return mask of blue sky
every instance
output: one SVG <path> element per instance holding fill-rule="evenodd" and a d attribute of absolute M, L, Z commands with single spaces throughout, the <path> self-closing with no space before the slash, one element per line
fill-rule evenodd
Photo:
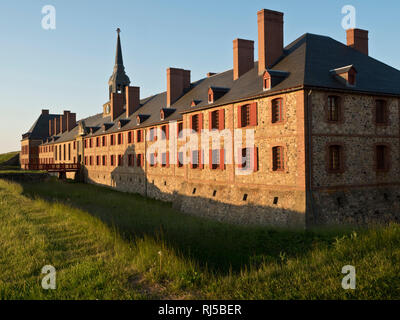
<path fill-rule="evenodd" d="M 0 92 L 1 123 L 0 130 L 0 153 L 20 149 L 21 134 L 26 132 L 39 115 L 41 109 L 50 109 L 50 113 L 60 113 L 64 110 L 76 111 L 78 119 L 101 112 L 107 97 L 107 81 L 113 69 L 116 39 L 116 28 L 120 26 L 124 64 L 132 85 L 141 86 L 141 97 L 166 90 L 166 67 L 180 67 L 192 70 L 192 81 L 204 77 L 207 72 L 219 72 L 232 68 L 232 40 L 238 37 L 255 40 L 255 59 L 257 59 L 257 26 L 256 11 L 265 8 L 285 12 L 285 46 L 306 32 L 330 36 L 339 41 L 345 42 L 345 31 L 341 25 L 342 15 L 341 10 L 344 5 L 353 5 L 356 9 L 356 26 L 370 31 L 370 55 L 400 70 L 400 45 L 398 33 L 400 22 L 398 16 L 400 5 L 399 1 L 340 1 L 256 0 L 242 1 L 232 0 L 196 1 L 160 0 L 66 1 L 46 0 L 4 1 L 0 2 L 0 59 L 1 63 Z M 43 5 L 53 5 L 56 9 L 56 30 L 44 30 L 40 24 L 43 16 L 41 12 Z"/>

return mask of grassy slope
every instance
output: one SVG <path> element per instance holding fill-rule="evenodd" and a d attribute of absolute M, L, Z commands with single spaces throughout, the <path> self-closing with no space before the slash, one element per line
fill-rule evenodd
<path fill-rule="evenodd" d="M 319 231 L 309 232 L 272 229 L 260 227 L 244 228 L 184 215 L 176 212 L 167 204 L 90 185 L 55 182 L 36 184 L 25 184 L 21 187 L 0 181 L 0 212 L 2 219 L 0 223 L 0 252 L 6 252 L 0 259 L 0 287 L 0 298 L 158 298 L 162 297 L 228 299 L 293 299 L 400 298 L 400 229 L 399 225 L 362 231 Z M 58 271 L 58 289 L 53 293 L 40 289 L 40 268 L 46 264 L 53 264 Z M 355 265 L 357 273 L 357 290 L 346 291 L 341 288 L 342 267 L 348 264 Z"/>
<path fill-rule="evenodd" d="M 17 152 L 10 152 L 8 153 L 0 154 L 0 165 L 4 162 L 8 161 L 9 160 L 17 154 L 19 153 Z"/>

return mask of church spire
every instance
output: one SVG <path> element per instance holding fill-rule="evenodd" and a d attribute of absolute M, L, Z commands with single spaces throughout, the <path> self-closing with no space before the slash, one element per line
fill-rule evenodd
<path fill-rule="evenodd" d="M 115 63 L 113 73 L 110 78 L 108 83 L 109 87 L 109 94 L 119 92 L 123 92 L 124 88 L 130 84 L 129 77 L 126 75 L 125 70 L 123 63 L 121 44 L 120 37 L 120 33 L 121 31 L 118 27 L 117 32 L 117 42 L 115 59 Z"/>

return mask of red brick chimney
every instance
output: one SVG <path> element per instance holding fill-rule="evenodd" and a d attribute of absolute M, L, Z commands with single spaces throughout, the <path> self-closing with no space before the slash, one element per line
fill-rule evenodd
<path fill-rule="evenodd" d="M 283 13 L 281 12 L 274 11 L 263 9 L 257 12 L 258 30 L 258 56 L 259 74 L 263 73 L 265 69 L 272 67 L 283 53 Z"/>
<path fill-rule="evenodd" d="M 49 122 L 49 136 L 53 136 L 54 134 L 54 124 L 53 120 L 50 119 Z"/>
<path fill-rule="evenodd" d="M 126 117 L 128 117 L 138 110 L 140 106 L 140 87 L 126 86 L 126 93 L 125 91 L 126 97 Z"/>
<path fill-rule="evenodd" d="M 59 120 L 60 118 L 60 132 L 63 133 L 66 131 L 67 131 L 67 117 L 70 112 L 71 111 L 64 111 L 64 114 L 60 115 Z"/>
<path fill-rule="evenodd" d="M 367 55 L 368 55 L 368 32 L 367 30 L 357 29 L 349 29 L 346 31 L 347 35 L 347 46 L 351 47 Z"/>
<path fill-rule="evenodd" d="M 54 134 L 57 135 L 62 132 L 59 130 L 61 129 L 60 124 L 60 117 L 55 117 L 54 120 Z"/>
<path fill-rule="evenodd" d="M 113 121 L 119 116 L 123 113 L 124 109 L 123 110 L 124 104 L 124 95 L 121 93 L 111 93 L 111 104 L 110 102 L 111 108 L 111 121 Z"/>
<path fill-rule="evenodd" d="M 66 115 L 66 129 L 67 131 L 71 131 L 76 125 L 76 113 L 71 113 L 70 111 L 66 111 L 69 112 Z"/>
<path fill-rule="evenodd" d="M 250 40 L 240 39 L 234 39 L 233 42 L 233 79 L 236 80 L 242 75 L 250 70 L 254 67 L 254 41 Z"/>
<path fill-rule="evenodd" d="M 167 107 L 169 107 L 178 99 L 183 95 L 186 90 L 190 88 L 190 70 L 187 70 L 175 68 L 168 68 L 167 71 Z"/>

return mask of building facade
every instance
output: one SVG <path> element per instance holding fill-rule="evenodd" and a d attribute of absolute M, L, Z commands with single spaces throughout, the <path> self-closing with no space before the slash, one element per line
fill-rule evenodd
<path fill-rule="evenodd" d="M 144 99 L 140 99 L 140 87 L 131 86 L 123 64 L 119 28 L 114 70 L 109 82 L 109 100 L 103 105 L 101 113 L 76 122 L 76 114 L 66 111 L 60 115 L 51 114 L 45 109 L 21 142 L 21 166 L 28 169 L 31 164 L 45 164 L 81 163 L 81 172 L 67 174 L 71 179 L 78 173 L 85 181 L 172 202 L 175 207 L 184 212 L 241 224 L 262 224 L 280 226 L 302 226 L 344 224 L 364 224 L 399 221 L 400 185 L 400 71 L 368 56 L 368 32 L 360 29 L 347 29 L 347 46 L 327 36 L 305 34 L 287 46 L 283 47 L 283 13 L 264 9 L 257 12 L 258 30 L 258 61 L 254 61 L 254 41 L 239 38 L 233 41 L 233 69 L 220 73 L 208 73 L 204 79 L 192 82 L 189 69 L 167 68 L 167 91 Z"/>

